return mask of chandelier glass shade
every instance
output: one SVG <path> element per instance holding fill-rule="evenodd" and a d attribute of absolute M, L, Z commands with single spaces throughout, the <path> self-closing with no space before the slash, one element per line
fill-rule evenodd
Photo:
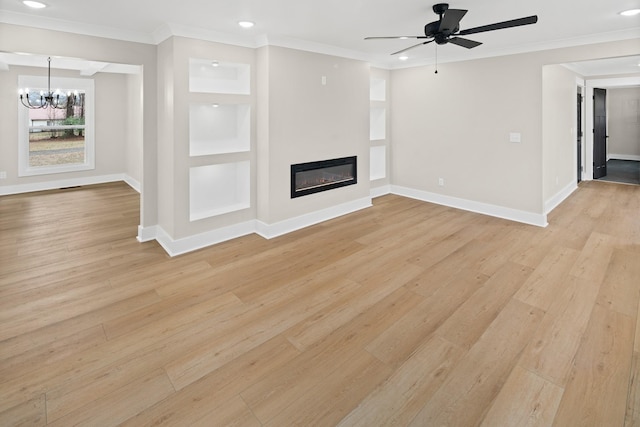
<path fill-rule="evenodd" d="M 61 109 L 66 109 L 76 104 L 79 97 L 77 91 L 62 93 L 59 89 L 54 91 L 51 90 L 51 58 L 47 58 L 48 64 L 48 80 L 47 91 L 42 90 L 36 93 L 32 92 L 27 88 L 23 89 L 19 89 L 19 99 L 23 106 L 30 109 L 44 109 L 48 108 Z"/>

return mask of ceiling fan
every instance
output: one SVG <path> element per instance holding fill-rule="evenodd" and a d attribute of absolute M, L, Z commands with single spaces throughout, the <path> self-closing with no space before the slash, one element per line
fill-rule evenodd
<path fill-rule="evenodd" d="M 386 39 L 428 39 L 425 41 L 393 53 L 395 55 L 428 43 L 435 42 L 440 45 L 450 43 L 470 49 L 480 45 L 483 43 L 461 37 L 467 35 L 537 23 L 537 15 L 476 27 L 460 31 L 459 24 L 461 20 L 467 12 L 467 10 L 457 9 L 449 9 L 448 3 L 440 3 L 433 6 L 433 11 L 439 16 L 439 20 L 426 24 L 424 28 L 424 36 L 397 36 L 375 37 L 366 37 L 365 40 Z"/>

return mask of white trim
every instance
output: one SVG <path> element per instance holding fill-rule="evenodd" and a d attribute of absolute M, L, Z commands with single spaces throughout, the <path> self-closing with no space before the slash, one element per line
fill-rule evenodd
<path fill-rule="evenodd" d="M 155 240 L 158 234 L 158 226 L 144 227 L 140 225 L 138 227 L 138 234 L 136 238 L 138 241 L 142 243 L 150 241 Z"/>
<path fill-rule="evenodd" d="M 127 174 L 124 174 L 123 179 L 130 187 L 139 193 L 141 193 L 141 186 L 140 182 L 136 180 L 132 177 Z"/>
<path fill-rule="evenodd" d="M 389 185 L 385 185 L 383 186 L 376 187 L 374 188 L 370 188 L 370 194 L 371 198 L 375 198 L 386 195 L 391 193 L 391 186 Z"/>
<path fill-rule="evenodd" d="M 578 188 L 576 183 L 572 182 L 562 189 L 555 195 L 548 199 L 545 203 L 545 213 L 549 213 L 564 201 L 568 197 Z"/>
<path fill-rule="evenodd" d="M 335 206 L 306 214 L 272 224 L 267 224 L 256 219 L 256 233 L 268 239 L 280 236 L 306 227 L 372 206 L 370 196 Z"/>
<path fill-rule="evenodd" d="M 253 37 L 227 33 L 171 23 L 163 23 L 153 31 L 149 32 L 125 29 L 102 25 L 89 24 L 7 11 L 0 13 L 0 23 L 10 24 L 98 37 L 156 45 L 172 36 L 187 37 L 251 48 L 257 48 L 268 45 L 286 47 L 306 51 L 366 61 L 377 68 L 388 69 L 400 69 L 434 64 L 434 58 L 429 58 L 401 63 L 388 55 L 376 55 L 316 42 L 270 34 L 263 34 Z M 640 28 L 631 28 L 609 32 L 599 33 L 557 40 L 548 40 L 504 48 L 485 49 L 455 53 L 453 49 L 446 55 L 439 58 L 440 63 L 461 61 L 571 47 L 640 38 Z"/>
<path fill-rule="evenodd" d="M 95 85 L 93 79 L 77 78 L 51 77 L 50 85 L 45 76 L 18 75 L 18 84 L 19 88 L 50 88 L 63 88 L 63 90 L 81 90 L 86 94 L 84 111 L 85 115 L 84 136 L 84 162 L 67 164 L 40 166 L 29 166 L 29 135 L 30 129 L 39 128 L 30 126 L 29 109 L 25 108 L 20 101 L 17 102 L 18 116 L 18 176 L 23 177 L 91 170 L 95 170 Z M 41 129 L 65 128 L 62 126 L 45 126 Z M 80 128 L 80 126 L 71 126 L 68 128 Z"/>
<path fill-rule="evenodd" d="M 155 238 L 158 242 L 171 257 L 183 254 L 210 246 L 219 243 L 253 233 L 255 230 L 255 221 L 248 221 L 243 223 L 235 224 L 230 226 L 175 240 L 168 235 L 160 226 L 150 227 L 142 230 L 142 236 L 139 228 L 139 239 L 149 237 L 152 231 L 155 231 Z"/>
<path fill-rule="evenodd" d="M 625 160 L 640 161 L 640 155 L 636 155 L 618 154 L 613 154 L 613 153 L 608 155 L 609 160 L 610 159 Z"/>
<path fill-rule="evenodd" d="M 105 175 L 56 180 L 35 183 L 12 185 L 4 186 L 0 186 L 0 196 L 7 195 L 33 192 L 40 191 L 53 190 L 63 188 L 88 185 L 107 183 L 120 181 L 124 181 L 131 186 L 131 184 L 127 178 L 126 174 L 113 174 L 111 175 Z M 132 188 L 136 189 L 133 185 Z"/>
<path fill-rule="evenodd" d="M 391 193 L 428 202 L 451 207 L 500 218 L 541 227 L 548 226 L 546 214 L 541 214 L 524 211 L 500 206 L 453 197 L 394 185 L 391 185 Z"/>

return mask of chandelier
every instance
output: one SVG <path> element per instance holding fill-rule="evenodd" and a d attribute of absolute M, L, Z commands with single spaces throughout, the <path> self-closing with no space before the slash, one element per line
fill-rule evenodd
<path fill-rule="evenodd" d="M 44 109 L 48 108 L 65 109 L 71 105 L 75 105 L 76 101 L 79 97 L 77 91 L 67 93 L 65 97 L 58 88 L 54 93 L 51 89 L 51 57 L 48 57 L 48 85 L 47 92 L 40 91 L 39 96 L 30 94 L 28 88 L 19 90 L 19 98 L 23 106 L 24 106 L 30 109 Z"/>

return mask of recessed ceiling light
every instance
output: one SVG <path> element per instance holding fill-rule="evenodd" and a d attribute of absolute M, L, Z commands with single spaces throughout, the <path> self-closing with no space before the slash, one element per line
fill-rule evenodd
<path fill-rule="evenodd" d="M 219 67 L 219 65 L 220 65 L 218 61 L 212 61 L 211 65 L 214 67 Z"/>
<path fill-rule="evenodd" d="M 23 3 L 25 5 L 31 8 L 38 9 L 44 8 L 48 6 L 47 5 L 38 1 L 24 0 Z"/>
<path fill-rule="evenodd" d="M 627 10 L 620 12 L 620 15 L 625 16 L 634 16 L 640 14 L 640 9 L 629 9 L 631 10 Z"/>
<path fill-rule="evenodd" d="M 400 56 L 398 59 L 402 61 L 404 61 L 408 60 L 409 57 L 407 56 Z"/>
<path fill-rule="evenodd" d="M 212 104 L 213 109 L 214 108 L 218 108 L 220 105 L 217 103 L 213 103 L 215 104 Z"/>
<path fill-rule="evenodd" d="M 250 28 L 254 26 L 255 24 L 254 22 L 248 21 L 239 21 L 238 24 L 240 26 L 243 28 Z"/>

